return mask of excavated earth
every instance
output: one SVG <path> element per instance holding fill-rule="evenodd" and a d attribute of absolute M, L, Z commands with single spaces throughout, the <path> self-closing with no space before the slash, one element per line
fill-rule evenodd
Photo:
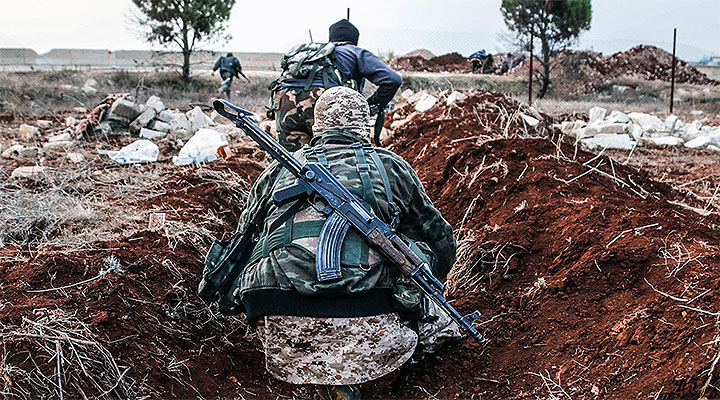
<path fill-rule="evenodd" d="M 718 313 L 715 295 L 720 289 L 720 220 L 716 214 L 700 215 L 687 207 L 702 207 L 668 185 L 656 182 L 645 172 L 546 138 L 558 136 L 546 122 L 530 128 L 519 114 L 532 112 L 497 93 L 474 92 L 458 106 L 440 105 L 410 118 L 410 107 L 401 107 L 387 120 L 410 119 L 395 135 L 390 147 L 415 167 L 430 197 L 453 226 L 460 244 L 459 258 L 448 283 L 448 296 L 460 311 L 480 310 L 484 315 L 476 324 L 489 340 L 482 346 L 466 338 L 446 346 L 436 355 L 362 386 L 366 398 L 515 399 L 556 398 L 678 399 L 717 398 Z M 57 367 L 56 349 L 71 359 L 74 349 L 95 348 L 81 340 L 99 343 L 116 359 L 116 371 L 86 360 L 86 367 L 100 384 L 93 387 L 83 378 L 63 382 L 66 398 L 81 397 L 79 387 L 90 397 L 121 398 L 148 396 L 152 398 L 312 398 L 309 388 L 298 388 L 278 382 L 265 373 L 258 339 L 240 318 L 219 317 L 194 294 L 201 270 L 201 258 L 208 239 L 174 240 L 165 232 L 140 231 L 130 236 L 73 249 L 5 247 L 0 254 L 18 256 L 24 261 L 0 262 L 2 352 L 0 388 L 21 398 L 49 397 L 41 388 Z M 208 210 L 219 216 L 211 231 L 216 237 L 232 232 L 242 205 L 242 192 L 260 172 L 265 161 L 257 152 L 246 151 L 231 161 L 209 164 L 211 169 L 236 171 L 246 183 L 231 186 L 198 177 L 195 168 L 168 168 L 163 194 L 130 206 L 142 210 L 157 207 L 170 211 L 167 218 L 190 222 Z M 28 290 L 63 286 L 94 277 L 112 253 L 124 270 L 69 289 L 32 294 Z M 57 331 L 23 329 L 60 316 L 84 335 L 64 340 L 56 321 Z M 69 376 L 84 377 L 78 365 Z M 21 371 L 41 371 L 29 376 Z"/>

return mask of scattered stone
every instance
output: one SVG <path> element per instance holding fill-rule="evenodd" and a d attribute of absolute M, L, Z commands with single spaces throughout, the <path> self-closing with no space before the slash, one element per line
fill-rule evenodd
<path fill-rule="evenodd" d="M 160 121 L 167 123 L 171 122 L 173 118 L 173 112 L 167 110 L 163 110 L 158 114 L 156 118 Z"/>
<path fill-rule="evenodd" d="M 43 149 L 55 149 L 60 148 L 67 149 L 67 148 L 72 146 L 73 142 L 69 141 L 56 141 L 54 142 L 48 142 L 43 144 Z"/>
<path fill-rule="evenodd" d="M 65 125 L 68 127 L 75 125 L 78 121 L 76 118 L 72 116 L 68 116 L 65 121 Z"/>
<path fill-rule="evenodd" d="M 643 142 L 645 142 L 655 146 L 677 146 L 683 144 L 684 140 L 681 138 L 673 136 L 664 136 L 662 137 L 653 137 L 643 138 Z"/>
<path fill-rule="evenodd" d="M 622 112 L 618 111 L 614 111 L 607 117 L 606 122 L 613 123 L 630 123 L 630 117 L 626 114 Z"/>
<path fill-rule="evenodd" d="M 150 123 L 156 116 L 157 112 L 154 108 L 148 107 L 145 111 L 136 118 L 130 125 L 130 131 L 134 133 L 139 133 L 142 128 L 147 127 Z"/>
<path fill-rule="evenodd" d="M 402 99 L 408 100 L 414 93 L 413 90 L 409 89 L 405 89 L 400 95 Z"/>
<path fill-rule="evenodd" d="M 712 139 L 710 137 L 706 136 L 699 136 L 696 138 L 691 140 L 684 143 L 684 146 L 688 148 L 701 148 L 706 146 L 711 143 Z"/>
<path fill-rule="evenodd" d="M 210 126 L 214 125 L 214 122 L 204 113 L 200 107 L 196 107 L 186 113 L 187 117 L 190 123 L 192 133 L 196 132 L 200 129 Z"/>
<path fill-rule="evenodd" d="M 81 89 L 81 91 L 87 95 L 93 95 L 97 93 L 97 89 L 95 87 L 89 86 L 83 86 Z"/>
<path fill-rule="evenodd" d="M 36 127 L 26 124 L 21 124 L 19 128 L 18 129 L 18 133 L 21 138 L 26 141 L 30 141 L 31 140 L 39 133 L 39 129 Z"/>
<path fill-rule="evenodd" d="M 608 124 L 603 124 L 599 126 L 599 133 L 629 133 L 632 127 L 632 124 L 614 123 L 606 123 Z"/>
<path fill-rule="evenodd" d="M 633 148 L 636 142 L 632 140 L 628 134 L 599 134 L 591 138 L 581 140 L 591 149 L 600 148 L 629 150 Z"/>
<path fill-rule="evenodd" d="M 26 146 L 18 144 L 10 147 L 6 149 L 1 153 L 2 157 L 20 160 L 25 160 L 35 158 L 37 157 L 39 151 L 38 147 Z"/>
<path fill-rule="evenodd" d="M 40 166 L 22 166 L 24 167 L 19 167 L 14 170 L 11 174 L 11 178 L 29 178 L 36 177 L 44 173 L 46 167 Z"/>
<path fill-rule="evenodd" d="M 41 129 L 48 129 L 52 127 L 52 121 L 39 119 L 41 120 L 39 120 L 36 121 L 36 125 Z"/>
<path fill-rule="evenodd" d="M 48 137 L 48 142 L 52 142 L 71 141 L 72 139 L 70 133 L 66 132 L 61 134 L 55 135 Z"/>
<path fill-rule="evenodd" d="M 675 115 L 671 115 L 666 118 L 666 119 L 664 123 L 665 130 L 671 133 L 675 131 L 677 123 L 678 123 L 678 117 Z"/>
<path fill-rule="evenodd" d="M 79 113 L 84 114 L 88 112 L 88 109 L 85 107 L 77 106 L 72 108 L 74 113 Z"/>
<path fill-rule="evenodd" d="M 178 112 L 173 112 L 171 121 L 169 123 L 171 127 L 174 134 L 183 137 L 189 137 L 192 133 L 192 128 L 190 122 L 184 113 Z"/>
<path fill-rule="evenodd" d="M 146 102 L 146 107 L 149 108 L 153 108 L 156 112 L 156 114 L 159 113 L 165 109 L 165 107 L 163 103 L 160 99 L 160 98 L 154 95 L 153 94 Z"/>
<path fill-rule="evenodd" d="M 172 130 L 172 126 L 168 123 L 157 120 L 155 120 L 151 125 L 151 129 L 161 132 L 166 133 L 170 133 Z"/>
<path fill-rule="evenodd" d="M 589 118 L 589 122 L 587 122 L 591 125 L 597 121 L 602 121 L 605 117 L 607 111 L 605 108 L 599 107 L 591 107 L 588 113 Z"/>
<path fill-rule="evenodd" d="M 710 144 L 704 149 L 719 152 L 720 152 L 720 147 L 716 146 L 717 145 Z"/>
<path fill-rule="evenodd" d="M 534 127 L 538 125 L 540 121 L 536 118 L 530 116 L 523 113 L 519 113 L 520 117 L 525 121 L 525 123 L 531 127 Z"/>
<path fill-rule="evenodd" d="M 162 137 L 166 135 L 166 132 L 163 132 L 151 129 L 145 128 L 141 128 L 139 135 L 141 137 L 147 139 L 152 139 Z"/>
<path fill-rule="evenodd" d="M 468 96 L 466 94 L 456 91 L 454 91 L 448 96 L 446 101 L 447 105 L 454 105 L 465 100 Z"/>
<path fill-rule="evenodd" d="M 426 93 L 424 93 L 422 97 L 415 106 L 415 110 L 419 112 L 425 112 L 431 109 L 435 105 L 438 100 L 439 99 L 435 97 Z"/>
<path fill-rule="evenodd" d="M 67 152 L 66 156 L 71 162 L 76 163 L 80 163 L 84 161 L 85 161 L 85 157 L 80 153 L 74 152 Z"/>
<path fill-rule="evenodd" d="M 632 122 L 641 126 L 644 131 L 658 131 L 664 129 L 664 123 L 657 116 L 637 112 L 633 112 L 628 115 Z"/>
<path fill-rule="evenodd" d="M 137 104 L 124 98 L 120 98 L 114 102 L 108 114 L 108 119 L 124 122 L 125 121 L 129 122 L 134 120 L 145 111 L 146 107 L 143 105 Z"/>

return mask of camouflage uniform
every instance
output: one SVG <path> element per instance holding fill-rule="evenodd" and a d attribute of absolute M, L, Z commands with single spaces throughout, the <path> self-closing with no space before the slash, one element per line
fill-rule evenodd
<path fill-rule="evenodd" d="M 294 383 L 339 384 L 363 382 L 391 371 L 408 359 L 416 345 L 417 335 L 399 324 L 400 318 L 416 320 L 422 316 L 422 293 L 399 274 L 396 267 L 375 251 L 352 228 L 347 234 L 341 250 L 342 277 L 331 281 L 318 281 L 315 270 L 315 254 L 319 232 L 325 217 L 303 200 L 280 205 L 268 203 L 263 231 L 247 266 L 238 279 L 236 295 L 243 304 L 250 321 L 266 316 L 265 345 L 269 370 L 277 377 Z M 391 224 L 412 243 L 424 242 L 438 256 L 433 271 L 443 281 L 455 260 L 456 243 L 451 228 L 427 197 L 415 172 L 402 158 L 389 151 L 369 147 L 370 121 L 368 104 L 358 92 L 344 87 L 335 87 L 327 90 L 316 102 L 313 145 L 294 153 L 297 159 L 324 163 L 341 183 L 379 217 Z M 246 208 L 240 219 L 240 230 L 270 194 L 295 183 L 293 176 L 273 162 L 260 177 L 250 192 Z M 429 330 L 439 333 L 443 328 Z"/>
<path fill-rule="evenodd" d="M 298 88 L 292 88 L 282 89 L 277 92 L 275 104 L 276 104 L 275 117 L 278 133 L 278 141 L 290 151 L 295 151 L 299 149 L 304 145 L 308 144 L 313 135 L 312 128 L 314 121 L 313 107 L 315 103 L 324 90 L 322 87 L 311 87 L 308 92 Z"/>

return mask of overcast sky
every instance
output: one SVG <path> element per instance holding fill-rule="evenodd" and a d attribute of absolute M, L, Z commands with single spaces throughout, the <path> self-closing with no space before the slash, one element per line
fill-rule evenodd
<path fill-rule="evenodd" d="M 360 45 L 374 51 L 393 51 L 398 55 L 417 48 L 426 48 L 437 54 L 458 51 L 466 55 L 474 50 L 485 48 L 493 53 L 504 49 L 498 36 L 505 28 L 499 9 L 500 0 L 345 0 L 295 1 L 283 0 L 237 0 L 228 27 L 233 40 L 225 46 L 212 45 L 206 48 L 219 50 L 284 52 L 297 43 L 308 40 L 308 29 L 312 30 L 315 41 L 327 40 L 327 26 L 345 15 L 347 6 L 351 8 L 351 19 L 361 30 Z M 127 18 L 133 11 L 131 0 L 0 0 L 0 47 L 26 47 L 42 53 L 54 48 L 137 49 L 152 48 L 130 29 Z M 692 61 L 706 54 L 720 55 L 720 0 L 593 0 L 592 28 L 582 36 L 579 46 L 609 53 L 623 50 L 638 44 L 654 44 L 671 49 L 673 26 L 678 28 L 678 55 Z"/>

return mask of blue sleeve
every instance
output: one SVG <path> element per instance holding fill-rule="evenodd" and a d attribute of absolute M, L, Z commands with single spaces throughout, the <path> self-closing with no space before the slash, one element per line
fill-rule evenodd
<path fill-rule="evenodd" d="M 222 58 L 219 58 L 216 62 L 213 68 L 213 71 L 216 71 L 219 67 L 220 69 L 220 66 Z"/>
<path fill-rule="evenodd" d="M 383 107 L 387 105 L 392 99 L 402 83 L 402 77 L 388 66 L 374 54 L 367 50 L 361 49 L 357 55 L 357 66 L 360 77 L 367 79 L 378 87 L 376 91 L 367 101 L 371 104 L 378 104 Z"/>

